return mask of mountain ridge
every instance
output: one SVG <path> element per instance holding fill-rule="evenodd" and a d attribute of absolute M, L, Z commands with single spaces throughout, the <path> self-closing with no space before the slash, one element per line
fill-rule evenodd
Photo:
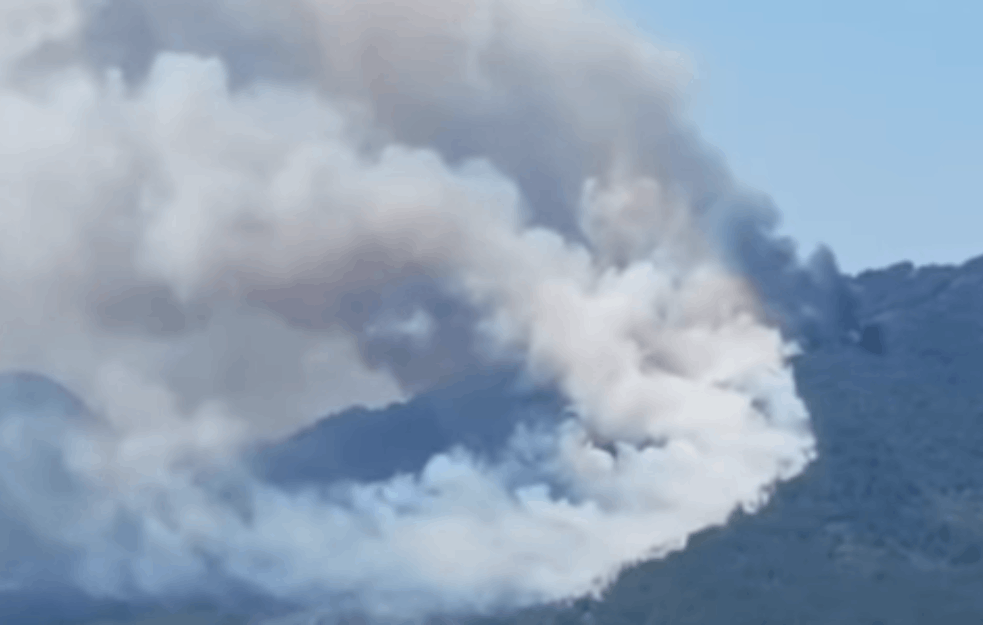
<path fill-rule="evenodd" d="M 801 476 L 778 486 L 770 503 L 756 515 L 735 514 L 729 524 L 695 534 L 686 550 L 627 569 L 601 599 L 583 599 L 560 606 L 544 606 L 494 618 L 443 619 L 468 625 L 787 625 L 823 624 L 900 625 L 983 623 L 983 255 L 958 266 L 918 266 L 902 263 L 845 278 L 857 299 L 856 315 L 861 330 L 851 343 L 827 343 L 794 357 L 794 369 L 799 392 L 811 412 L 820 455 Z M 250 618 L 194 612 L 167 614 L 121 611 L 96 621 L 32 620 L 36 623 L 183 623 L 194 617 L 205 623 L 247 622 Z M 20 623 L 11 616 L 0 614 L 4 623 Z"/>
<path fill-rule="evenodd" d="M 736 515 L 730 524 L 694 535 L 687 550 L 626 570 L 601 601 L 584 601 L 562 609 L 539 609 L 484 623 L 645 625 L 694 624 L 708 625 L 821 624 L 853 623 L 876 625 L 945 623 L 955 625 L 983 623 L 983 317 L 983 255 L 958 266 L 917 267 L 905 262 L 848 278 L 858 302 L 857 315 L 862 331 L 854 344 L 826 344 L 795 358 L 797 388 L 811 412 L 820 456 L 800 477 L 779 486 L 770 504 L 756 515 Z"/>

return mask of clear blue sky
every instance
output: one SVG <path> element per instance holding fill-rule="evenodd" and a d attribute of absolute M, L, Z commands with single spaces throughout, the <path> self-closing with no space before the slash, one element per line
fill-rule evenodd
<path fill-rule="evenodd" d="M 852 272 L 908 259 L 920 264 L 958 262 L 983 253 L 983 112 L 983 2 L 847 0 L 802 2 L 791 0 L 610 0 L 620 15 L 666 46 L 687 53 L 698 72 L 692 93 L 694 117 L 708 141 L 722 150 L 739 179 L 771 195 L 784 213 L 784 231 L 798 239 L 806 252 L 822 241 L 834 249 L 844 270 Z"/>

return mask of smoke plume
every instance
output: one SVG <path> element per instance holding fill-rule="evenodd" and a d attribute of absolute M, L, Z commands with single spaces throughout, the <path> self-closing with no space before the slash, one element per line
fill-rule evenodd
<path fill-rule="evenodd" d="M 174 600 L 239 590 L 301 607 L 406 617 L 439 612 L 487 612 L 600 592 L 624 566 L 683 547 L 688 535 L 762 504 L 774 482 L 796 476 L 813 456 L 813 439 L 787 363 L 793 345 L 834 339 L 850 324 L 849 298 L 827 251 L 800 267 L 792 244 L 774 237 L 775 209 L 736 183 L 686 121 L 686 64 L 585 2 L 525 0 L 0 0 L 0 369 L 10 374 L 0 420 L 0 523 L 32 537 L 15 552 L 4 551 L 0 585 L 15 590 L 43 577 L 61 580 L 95 597 Z M 457 376 L 518 370 L 521 386 L 555 392 L 561 405 L 544 418 L 513 423 L 493 454 L 456 444 L 436 451 L 415 471 L 289 487 L 256 474 L 249 459 L 346 410 L 397 407 Z M 38 385 L 45 400 L 24 399 L 26 385 Z"/>

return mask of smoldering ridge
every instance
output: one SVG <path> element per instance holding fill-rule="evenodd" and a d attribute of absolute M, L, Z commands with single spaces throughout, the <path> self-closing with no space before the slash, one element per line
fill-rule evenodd
<path fill-rule="evenodd" d="M 499 372 L 477 371 L 460 374 L 404 404 L 377 411 L 355 409 L 327 419 L 281 443 L 258 450 L 252 462 L 255 472 L 281 487 L 297 487 L 305 484 L 322 485 L 341 480 L 368 481 L 387 480 L 398 474 L 418 473 L 434 455 L 460 446 L 479 456 L 495 461 L 519 425 L 531 428 L 551 426 L 562 419 L 565 402 L 555 391 L 523 388 L 522 376 L 514 371 L 504 370 Z"/>

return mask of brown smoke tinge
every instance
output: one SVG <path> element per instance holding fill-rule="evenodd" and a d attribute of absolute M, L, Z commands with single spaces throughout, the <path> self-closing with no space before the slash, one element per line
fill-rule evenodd
<path fill-rule="evenodd" d="M 378 615 L 495 610 L 598 592 L 626 565 L 683 547 L 689 534 L 761 505 L 772 483 L 799 473 L 813 456 L 813 440 L 786 361 L 790 350 L 768 314 L 792 311 L 762 288 L 762 275 L 791 276 L 794 254 L 776 254 L 780 267 L 747 261 L 733 243 L 761 213 L 740 205 L 741 193 L 684 120 L 684 64 L 598 11 L 575 2 L 433 0 L 424 2 L 0 1 L 0 54 L 0 298 L 0 367 L 58 379 L 83 401 L 93 420 L 7 411 L 0 434 L 4 501 L 41 536 L 81 554 L 69 576 L 86 591 L 102 596 L 181 596 L 191 581 L 226 575 L 281 599 L 326 609 L 353 604 Z M 404 401 L 461 369 L 518 364 L 535 383 L 560 390 L 570 408 L 546 433 L 518 428 L 498 462 L 455 449 L 434 456 L 420 473 L 321 491 L 285 491 L 251 477 L 240 461 L 257 445 L 280 441 L 323 417 L 353 406 L 380 407 Z M 23 451 L 39 441 L 55 451 L 67 495 L 37 492 L 41 459 Z M 514 485 L 510 460 L 535 448 L 558 495 L 545 484 Z M 401 286 L 416 281 L 442 294 L 452 315 Z M 796 284 L 814 284 L 813 274 L 795 268 Z"/>

